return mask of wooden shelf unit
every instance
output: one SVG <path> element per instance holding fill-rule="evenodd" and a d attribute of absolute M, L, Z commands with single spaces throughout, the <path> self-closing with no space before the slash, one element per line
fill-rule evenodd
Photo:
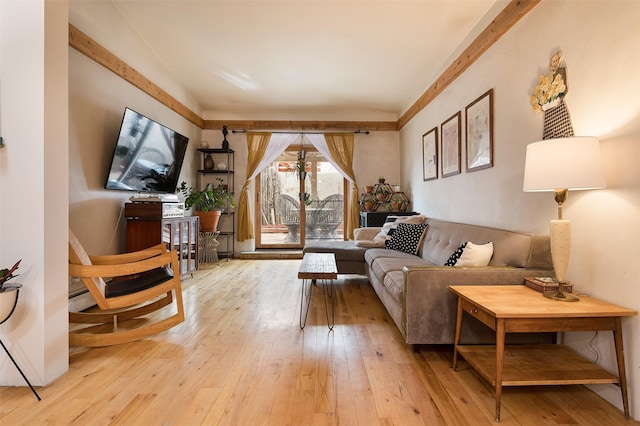
<path fill-rule="evenodd" d="M 202 188 L 208 183 L 216 184 L 215 182 L 211 182 L 211 178 L 221 178 L 228 185 L 230 193 L 234 191 L 235 177 L 234 171 L 235 153 L 234 149 L 210 148 L 202 148 L 197 150 L 202 154 L 202 162 L 203 168 L 198 171 L 197 187 Z M 218 227 L 220 234 L 218 238 L 220 245 L 217 252 L 219 257 L 229 259 L 234 257 L 235 253 L 235 213 L 229 205 L 222 214 Z M 204 163 L 206 155 L 211 155 L 214 161 L 214 169 L 204 169 Z M 222 170 L 217 169 L 215 165 L 226 161 L 226 169 Z"/>

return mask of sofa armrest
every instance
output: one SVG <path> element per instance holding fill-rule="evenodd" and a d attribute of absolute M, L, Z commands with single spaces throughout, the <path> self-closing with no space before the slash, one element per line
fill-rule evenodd
<path fill-rule="evenodd" d="M 356 242 L 360 240 L 365 240 L 372 241 L 377 234 L 381 231 L 382 227 L 366 227 L 364 228 L 358 228 L 354 229 L 354 239 Z"/>
<path fill-rule="evenodd" d="M 457 298 L 448 288 L 452 285 L 523 285 L 525 277 L 536 276 L 553 276 L 553 270 L 541 269 L 531 269 L 508 267 L 453 267 L 433 266 L 405 267 L 403 268 L 404 282 L 404 298 L 402 330 L 406 343 L 411 344 L 427 342 L 449 344 L 453 343 L 454 339 L 457 303 Z"/>

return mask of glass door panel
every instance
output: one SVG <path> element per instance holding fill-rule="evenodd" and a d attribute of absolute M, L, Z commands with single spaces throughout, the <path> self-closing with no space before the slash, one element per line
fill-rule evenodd
<path fill-rule="evenodd" d="M 305 149 L 301 156 L 301 148 L 292 146 L 260 174 L 256 179 L 256 187 L 259 188 L 256 221 L 256 248 L 301 248 L 307 240 L 340 240 L 344 238 L 344 195 L 345 181 L 337 170 L 316 151 Z M 304 176 L 300 179 L 302 168 Z M 298 160 L 302 155 L 304 160 Z"/>

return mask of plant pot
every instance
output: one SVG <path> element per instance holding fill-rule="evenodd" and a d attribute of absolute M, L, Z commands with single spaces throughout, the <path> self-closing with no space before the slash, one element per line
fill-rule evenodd
<path fill-rule="evenodd" d="M 0 325 L 4 322 L 11 316 L 15 309 L 18 300 L 19 290 L 22 286 L 21 284 L 14 283 L 12 284 L 5 284 L 0 290 Z"/>
<path fill-rule="evenodd" d="M 390 204 L 391 210 L 396 211 L 401 211 L 402 209 L 402 202 L 391 202 Z"/>
<path fill-rule="evenodd" d="M 370 211 L 372 210 L 374 206 L 374 202 L 371 201 L 371 202 L 368 201 L 363 203 L 364 207 L 364 208 L 366 211 Z"/>
<path fill-rule="evenodd" d="M 384 202 L 386 198 L 386 194 L 376 194 L 376 199 L 381 202 Z"/>
<path fill-rule="evenodd" d="M 370 194 L 371 194 L 373 190 L 373 186 L 364 186 L 365 193 Z"/>
<path fill-rule="evenodd" d="M 208 212 L 196 211 L 195 214 L 199 217 L 200 227 L 201 232 L 216 232 L 217 228 L 222 211 L 220 210 L 213 210 Z"/>

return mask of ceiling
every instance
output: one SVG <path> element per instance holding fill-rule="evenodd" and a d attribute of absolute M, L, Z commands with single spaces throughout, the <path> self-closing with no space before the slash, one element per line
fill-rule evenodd
<path fill-rule="evenodd" d="M 205 112 L 283 114 L 295 112 L 319 114 L 334 113 L 399 116 L 418 98 L 469 42 L 468 38 L 484 19 L 497 0 L 390 0 L 382 1 L 360 0 L 343 1 L 339 0 L 259 0 L 255 1 L 233 0 L 170 0 L 156 1 L 110 0 L 151 51 L 166 67 L 168 73 L 192 96 Z"/>

